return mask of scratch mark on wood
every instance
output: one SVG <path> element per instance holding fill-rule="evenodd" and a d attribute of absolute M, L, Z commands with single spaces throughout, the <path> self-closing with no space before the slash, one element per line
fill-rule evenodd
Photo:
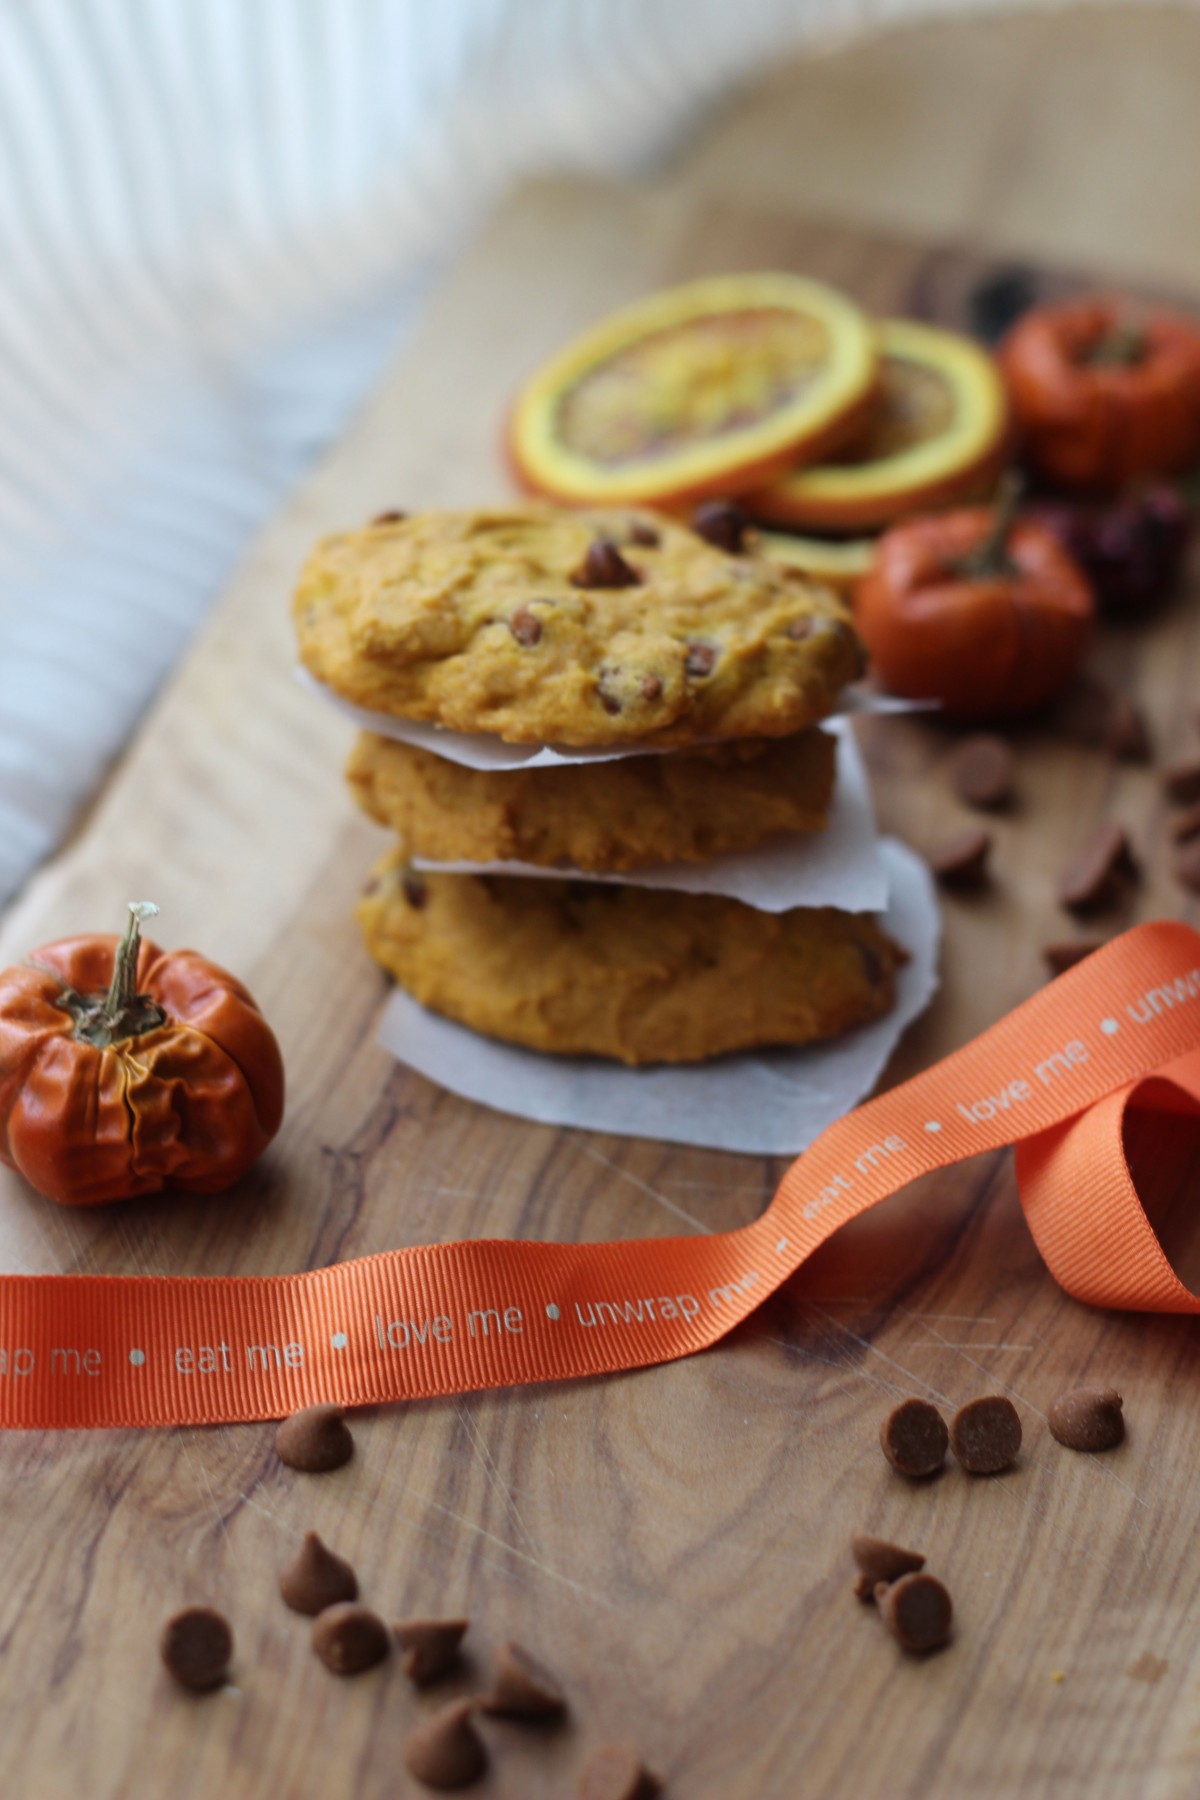
<path fill-rule="evenodd" d="M 677 1205 L 650 1185 L 621 1167 L 614 1161 L 592 1147 L 585 1145 L 583 1149 L 585 1155 L 602 1164 L 622 1179 L 658 1203 L 702 1234 L 711 1235 L 712 1229 Z"/>
<path fill-rule="evenodd" d="M 847 1336 L 871 1354 L 877 1357 L 904 1376 L 907 1382 L 923 1390 L 946 1405 L 954 1405 L 949 1397 L 877 1346 L 870 1340 L 853 1331 L 850 1327 L 826 1313 L 820 1308 L 808 1303 L 810 1310 Z"/>
<path fill-rule="evenodd" d="M 466 1516 L 427 1495 L 413 1496 L 478 1536 L 502 1549 L 554 1580 L 613 1612 L 620 1612 L 624 1609 L 608 1595 L 588 1587 L 547 1563 L 532 1553 L 522 1550 L 507 1539 L 488 1530 Z"/>
<path fill-rule="evenodd" d="M 458 1406 L 455 1410 L 465 1429 L 476 1455 L 482 1464 L 488 1485 L 500 1493 L 522 1537 L 532 1550 L 533 1540 L 517 1506 L 514 1493 L 505 1481 L 479 1427 L 466 1406 Z"/>

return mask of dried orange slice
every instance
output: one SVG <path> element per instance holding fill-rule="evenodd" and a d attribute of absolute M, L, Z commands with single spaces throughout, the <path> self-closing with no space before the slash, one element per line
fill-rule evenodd
<path fill-rule="evenodd" d="M 799 469 L 746 498 L 749 509 L 763 520 L 819 530 L 858 531 L 881 527 L 915 511 L 974 497 L 989 488 L 1007 456 L 1008 414 L 1004 388 L 995 362 L 984 349 L 962 336 L 905 319 L 881 322 L 882 377 L 876 413 L 857 438 L 828 462 Z"/>
<path fill-rule="evenodd" d="M 858 582 L 869 570 L 873 562 L 876 540 L 872 538 L 828 539 L 763 530 L 758 533 L 758 548 L 762 554 L 800 570 L 812 579 L 824 582 L 846 597 L 851 597 Z"/>
<path fill-rule="evenodd" d="M 827 286 L 788 273 L 730 274 L 659 292 L 607 318 L 558 353 L 532 377 L 517 397 L 508 425 L 508 450 L 521 482 L 535 491 L 568 503 L 673 505 L 757 487 L 799 461 L 825 454 L 857 429 L 872 399 L 879 366 L 874 328 L 857 306 Z"/>

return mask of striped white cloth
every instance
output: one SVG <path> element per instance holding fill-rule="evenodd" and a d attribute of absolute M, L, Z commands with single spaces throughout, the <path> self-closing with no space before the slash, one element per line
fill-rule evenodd
<path fill-rule="evenodd" d="M 340 425 L 392 349 L 432 270 L 467 224 L 519 177 L 534 171 L 630 171 L 660 152 L 710 98 L 775 55 L 815 36 L 919 10 L 911 0 L 278 0 L 0 0 L 0 902 L 53 849 L 236 561 L 248 535 Z"/>

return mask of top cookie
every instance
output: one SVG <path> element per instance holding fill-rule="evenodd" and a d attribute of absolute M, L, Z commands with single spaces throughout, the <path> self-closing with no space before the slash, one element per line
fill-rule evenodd
<path fill-rule="evenodd" d="M 843 685 L 862 673 L 862 652 L 845 608 L 833 592 L 751 549 L 731 554 L 670 519 L 627 511 L 573 512 L 538 503 L 501 510 L 422 513 L 327 538 L 314 550 L 301 576 L 293 610 L 302 659 L 312 673 L 343 697 L 370 710 L 427 721 L 462 732 L 491 732 L 510 742 L 597 746 L 676 747 L 705 740 L 790 735 L 829 714 Z"/>

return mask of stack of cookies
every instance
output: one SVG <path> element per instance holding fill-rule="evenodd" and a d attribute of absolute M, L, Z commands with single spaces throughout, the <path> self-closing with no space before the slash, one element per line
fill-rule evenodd
<path fill-rule="evenodd" d="M 359 913 L 370 954 L 422 1004 L 486 1035 L 541 1051 L 613 1058 L 629 1064 L 686 1063 L 752 1047 L 809 1044 L 889 1011 L 902 954 L 870 916 L 824 907 L 770 913 L 725 896 L 593 879 L 757 849 L 784 834 L 818 831 L 826 821 L 835 779 L 835 740 L 816 728 L 861 669 L 860 645 L 836 595 L 759 553 L 732 509 L 704 508 L 692 527 L 640 511 L 575 512 L 532 503 L 497 511 L 387 515 L 366 529 L 325 539 L 305 565 L 295 602 L 295 624 L 306 669 L 338 697 L 379 717 L 381 729 L 360 736 L 347 772 L 358 803 L 399 840 L 369 882 Z M 471 734 L 471 763 L 489 763 L 488 745 L 555 746 L 533 766 L 470 766 L 448 751 L 464 742 L 447 734 Z M 440 728 L 419 744 L 400 737 L 415 723 Z M 423 865 L 488 865 L 483 873 L 448 872 Z"/>

